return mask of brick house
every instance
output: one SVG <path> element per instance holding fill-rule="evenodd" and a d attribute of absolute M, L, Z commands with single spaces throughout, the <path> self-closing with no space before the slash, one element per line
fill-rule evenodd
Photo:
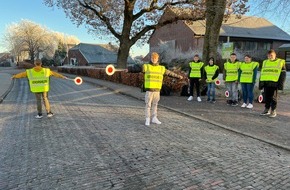
<path fill-rule="evenodd" d="M 251 16 L 240 16 L 242 17 L 237 19 L 235 15 L 231 15 L 226 22 L 223 22 L 220 30 L 219 43 L 219 55 L 221 51 L 222 44 L 229 41 L 234 43 L 234 50 L 237 54 L 239 59 L 243 59 L 244 54 L 250 54 L 257 60 L 262 60 L 266 58 L 266 54 L 269 49 L 275 49 L 278 53 L 278 57 L 285 59 L 286 57 L 285 51 L 280 51 L 279 47 L 290 42 L 290 35 L 271 23 L 267 19 Z M 161 52 L 160 45 L 166 44 L 167 49 L 172 49 L 181 53 L 191 52 L 192 56 L 197 53 L 201 55 L 204 42 L 205 29 L 206 23 L 204 19 L 199 21 L 178 21 L 175 23 L 156 29 L 151 36 L 148 42 L 149 44 L 150 52 L 154 51 Z M 174 8 L 168 8 L 160 19 L 164 19 L 173 15 L 178 15 L 177 10 L 181 10 Z M 290 65 L 290 59 L 289 61 L 289 67 Z M 219 59 L 221 59 L 220 55 Z"/>
<path fill-rule="evenodd" d="M 64 66 L 66 64 L 78 66 L 93 66 L 104 67 L 109 64 L 116 64 L 117 62 L 117 54 L 118 48 L 109 43 L 110 44 L 97 44 L 79 43 L 79 44 L 69 49 L 68 54 L 68 55 L 63 62 Z M 131 64 L 135 62 L 133 60 L 130 56 L 128 59 L 128 64 Z"/>

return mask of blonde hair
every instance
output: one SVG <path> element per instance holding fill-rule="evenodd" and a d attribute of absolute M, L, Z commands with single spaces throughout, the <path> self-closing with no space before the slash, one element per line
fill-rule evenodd
<path fill-rule="evenodd" d="M 152 52 L 151 55 L 151 57 L 155 57 L 159 58 L 159 54 L 156 52 Z"/>

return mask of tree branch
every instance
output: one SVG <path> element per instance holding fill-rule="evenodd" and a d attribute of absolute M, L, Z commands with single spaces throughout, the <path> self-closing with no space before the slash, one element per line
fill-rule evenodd
<path fill-rule="evenodd" d="M 157 5 L 157 0 L 153 0 L 148 8 L 145 8 L 141 10 L 137 13 L 134 15 L 133 20 L 136 20 L 144 14 L 150 12 L 152 12 L 154 10 L 163 10 L 168 6 L 174 6 L 180 4 L 187 4 L 191 2 L 192 2 L 192 0 L 188 0 L 175 2 L 168 2 L 166 3 L 162 6 L 157 6 L 156 3 Z"/>
<path fill-rule="evenodd" d="M 95 9 L 86 2 L 83 3 L 79 0 L 78 0 L 79 4 L 84 8 L 88 9 L 94 12 L 97 17 L 102 21 L 104 22 L 108 29 L 116 38 L 120 40 L 121 39 L 121 35 L 117 33 L 113 27 L 112 26 L 110 22 L 110 19 L 104 15 L 100 12 Z"/>

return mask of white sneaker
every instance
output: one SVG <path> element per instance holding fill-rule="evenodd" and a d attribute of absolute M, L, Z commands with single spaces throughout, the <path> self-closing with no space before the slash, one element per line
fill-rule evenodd
<path fill-rule="evenodd" d="M 38 114 L 34 117 L 37 119 L 39 119 L 43 118 L 42 114 Z"/>
<path fill-rule="evenodd" d="M 200 102 L 202 101 L 200 97 L 197 97 L 197 101 Z"/>
<path fill-rule="evenodd" d="M 150 118 L 146 118 L 145 125 L 148 126 L 150 125 Z"/>
<path fill-rule="evenodd" d="M 191 101 L 193 100 L 193 96 L 191 96 L 186 100 Z"/>
<path fill-rule="evenodd" d="M 249 103 L 246 107 L 247 108 L 252 109 L 253 108 L 253 104 Z"/>
<path fill-rule="evenodd" d="M 157 117 L 153 117 L 152 119 L 152 123 L 158 124 L 162 124 L 161 123 L 158 119 Z"/>
<path fill-rule="evenodd" d="M 244 103 L 240 106 L 243 108 L 244 108 L 248 105 L 245 103 Z"/>

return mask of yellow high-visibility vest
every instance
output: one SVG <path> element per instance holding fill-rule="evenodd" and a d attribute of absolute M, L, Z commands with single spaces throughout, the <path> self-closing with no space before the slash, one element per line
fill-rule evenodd
<path fill-rule="evenodd" d="M 240 65 L 241 74 L 240 77 L 240 82 L 243 83 L 252 83 L 256 81 L 253 81 L 254 69 L 260 64 L 257 62 L 252 62 L 248 63 L 242 62 Z"/>
<path fill-rule="evenodd" d="M 206 67 L 205 65 L 205 69 L 207 77 L 207 78 L 206 82 L 211 83 L 209 82 L 213 82 L 212 78 L 216 72 L 219 68 L 217 65 L 209 66 L 208 64 Z"/>
<path fill-rule="evenodd" d="M 279 79 L 281 72 L 282 69 L 285 63 L 285 60 L 281 59 L 277 59 L 273 61 L 269 60 L 267 60 L 263 61 L 262 69 L 261 70 L 260 81 L 270 81 L 277 82 Z"/>
<path fill-rule="evenodd" d="M 203 62 L 190 62 L 189 65 L 191 67 L 190 78 L 201 78 L 201 74 L 200 70 L 204 64 Z"/>
<path fill-rule="evenodd" d="M 144 83 L 145 89 L 161 89 L 163 80 L 163 75 L 164 75 L 166 70 L 164 66 L 157 65 L 145 64 L 143 66 L 143 70 L 145 74 L 144 75 Z"/>
<path fill-rule="evenodd" d="M 231 82 L 239 80 L 238 79 L 238 71 L 240 64 L 239 62 L 232 63 L 228 62 L 227 61 L 224 65 L 224 69 L 226 70 L 226 77 L 225 81 L 227 82 Z"/>
<path fill-rule="evenodd" d="M 33 69 L 28 69 L 26 70 L 29 82 L 31 92 L 35 93 L 40 92 L 48 92 L 49 90 L 49 83 L 50 69 L 44 68 L 43 68 L 39 71 L 38 72 L 36 71 L 32 68 Z"/>

